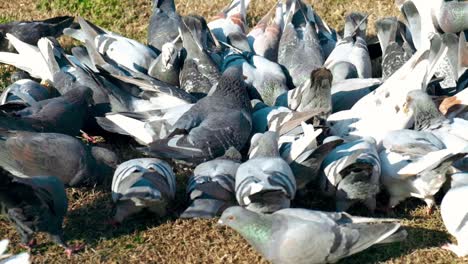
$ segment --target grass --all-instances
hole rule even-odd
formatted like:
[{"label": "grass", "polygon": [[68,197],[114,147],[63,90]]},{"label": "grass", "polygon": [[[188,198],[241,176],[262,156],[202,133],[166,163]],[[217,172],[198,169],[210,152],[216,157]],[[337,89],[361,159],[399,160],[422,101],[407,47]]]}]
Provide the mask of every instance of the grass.
[{"label": "grass", "polygon": [[[178,169],[177,174],[178,189],[177,198],[168,217],[159,220],[150,214],[137,215],[117,228],[110,227],[105,222],[112,214],[113,207],[108,187],[84,188],[71,188],[67,190],[69,201],[69,212],[64,225],[66,238],[72,243],[87,243],[84,251],[72,257],[71,262],[76,263],[268,263],[237,234],[228,228],[217,227],[216,220],[177,220],[177,215],[187,206],[184,187],[190,171]],[[147,25],[151,14],[151,4],[149,0],[17,0],[15,1],[0,1],[0,22],[30,19],[41,19],[58,15],[80,15],[105,28],[145,42]],[[439,248],[443,244],[452,239],[446,232],[437,209],[433,215],[427,216],[422,201],[410,200],[401,204],[395,212],[395,217],[401,219],[409,234],[407,241],[403,243],[375,247],[345,259],[339,263],[465,263],[467,259],[458,259],[452,254]],[[375,30],[373,24],[376,18],[387,16],[397,16],[398,12],[390,0],[363,0],[359,1],[341,0],[317,0],[311,1],[319,14],[334,28],[342,29],[344,14],[350,10],[370,12],[369,33],[374,34]],[[196,13],[209,18],[230,1],[228,0],[199,1],[195,0],[176,1],[177,8],[181,14]],[[48,241],[42,234],[39,238],[40,246],[33,250],[33,262],[38,263],[67,263],[63,250]],[[251,25],[260,19],[273,4],[273,0],[258,1],[253,1],[249,13],[249,21]],[[19,238],[14,229],[5,219],[0,219],[0,238],[11,238],[14,252],[20,252]],[[334,210],[333,205],[321,196],[311,195],[301,201],[300,206],[324,210]],[[110,145],[126,159],[137,157],[131,150],[134,144],[127,140],[119,140],[118,144]],[[11,68],[0,64],[0,89],[8,85]],[[350,212],[361,215],[367,215],[358,208]],[[65,39],[61,39],[62,43],[70,43]],[[113,139],[107,140],[114,143]]]}]

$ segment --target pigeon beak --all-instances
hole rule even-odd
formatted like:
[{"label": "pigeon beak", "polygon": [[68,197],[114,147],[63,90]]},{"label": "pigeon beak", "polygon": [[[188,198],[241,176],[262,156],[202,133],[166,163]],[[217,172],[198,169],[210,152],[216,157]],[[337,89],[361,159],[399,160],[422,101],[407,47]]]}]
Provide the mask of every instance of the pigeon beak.
[{"label": "pigeon beak", "polygon": [[407,102],[406,101],[403,105],[403,112],[406,114],[408,114],[409,110],[409,107]]}]

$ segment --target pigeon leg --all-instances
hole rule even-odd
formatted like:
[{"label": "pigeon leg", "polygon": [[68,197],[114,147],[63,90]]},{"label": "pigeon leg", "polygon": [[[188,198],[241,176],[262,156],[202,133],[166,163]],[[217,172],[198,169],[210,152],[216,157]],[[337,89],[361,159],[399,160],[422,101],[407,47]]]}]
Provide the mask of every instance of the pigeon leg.
[{"label": "pigeon leg", "polygon": [[62,234],[58,234],[60,235],[51,235],[51,239],[57,244],[65,249],[65,253],[69,259],[72,255],[72,254],[77,252],[83,249],[85,246],[84,244],[69,246],[65,241]]}]

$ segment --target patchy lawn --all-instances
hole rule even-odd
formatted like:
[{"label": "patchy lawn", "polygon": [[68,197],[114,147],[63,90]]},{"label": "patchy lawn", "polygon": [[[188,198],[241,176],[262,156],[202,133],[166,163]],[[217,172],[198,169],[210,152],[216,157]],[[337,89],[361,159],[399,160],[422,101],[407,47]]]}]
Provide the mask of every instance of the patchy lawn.
[{"label": "patchy lawn", "polygon": [[[216,220],[181,220],[176,217],[187,205],[184,187],[190,172],[177,168],[178,193],[170,214],[167,218],[159,219],[150,214],[138,215],[117,228],[111,227],[104,222],[112,216],[112,205],[109,187],[86,188],[72,188],[68,190],[69,212],[65,222],[65,236],[72,243],[87,243],[87,248],[71,258],[72,263],[267,263],[239,235],[227,228],[216,226]],[[147,0],[26,0],[7,1],[0,1],[0,22],[24,19],[41,19],[59,15],[81,15],[93,22],[108,29],[144,42],[146,41],[146,30],[151,12],[151,2]],[[404,243],[374,247],[344,260],[339,263],[467,263],[466,259],[456,259],[454,255],[438,248],[452,238],[446,232],[437,209],[432,216],[427,216],[422,201],[410,200],[398,207],[395,214],[408,229],[408,240]],[[364,0],[360,1],[340,0],[315,0],[311,1],[319,14],[332,26],[340,30],[343,23],[343,15],[350,10],[370,12],[370,33],[374,34],[373,24],[376,18],[387,16],[397,16],[398,12],[390,0]],[[209,18],[230,1],[225,0],[199,1],[195,0],[176,1],[178,10],[183,14],[196,13]],[[33,262],[38,263],[63,263],[68,262],[62,249],[49,242],[45,236],[39,236],[39,247],[33,250]],[[106,138],[115,150],[126,159],[138,157],[132,149],[136,145],[131,141],[117,137]],[[249,11],[249,22],[253,24],[261,18],[273,4],[272,0],[252,0],[252,5]],[[10,238],[13,242],[13,250],[20,253],[19,238],[14,229],[5,219],[0,219],[0,238]],[[301,201],[301,205],[310,208],[326,210],[334,210],[333,205],[321,197],[312,194],[305,200]],[[0,65],[0,90],[9,84],[9,76],[12,68]],[[61,42],[67,45],[71,45],[70,39],[61,38]],[[365,211],[355,210],[350,213],[365,215]]]}]

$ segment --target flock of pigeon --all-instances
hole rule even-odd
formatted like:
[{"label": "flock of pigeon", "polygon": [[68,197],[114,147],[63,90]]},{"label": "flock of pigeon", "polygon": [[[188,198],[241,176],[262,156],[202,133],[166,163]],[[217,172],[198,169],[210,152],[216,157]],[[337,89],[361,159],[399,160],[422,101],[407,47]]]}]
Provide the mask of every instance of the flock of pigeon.
[{"label": "flock of pigeon", "polygon": [[[355,204],[363,204],[371,213],[378,209],[377,195],[384,190],[389,197],[382,209],[388,210],[409,197],[423,199],[430,214],[435,205],[434,195],[442,189],[446,192],[441,204],[442,218],[448,230],[459,242],[444,246],[460,257],[468,254],[468,154],[468,51],[466,36],[468,25],[468,2],[436,0],[395,0],[405,21],[390,16],[376,21],[378,42],[366,43],[367,14],[355,12],[347,14],[342,36],[326,24],[311,6],[299,0],[279,1],[249,32],[245,20],[250,0],[235,0],[208,23],[199,15],[180,16],[176,11],[174,0],[155,0],[146,45],[96,26],[82,18],[59,17],[41,21],[16,22],[0,25],[0,62],[18,67],[0,100],[0,166],[5,172],[0,175],[0,210],[14,224],[25,247],[35,246],[34,232],[45,232],[70,255],[83,246],[69,246],[63,238],[62,222],[67,212],[66,186],[103,184],[112,177],[112,198],[116,207],[113,222],[118,223],[144,209],[164,217],[176,195],[176,182],[171,161],[196,167],[186,186],[190,205],[179,216],[183,218],[209,218],[221,216],[219,223],[233,228],[267,259],[275,263],[332,263],[377,244],[401,241],[408,235],[396,220],[351,216],[345,212]],[[129,160],[122,163],[114,152],[96,145],[100,138],[91,136],[105,131],[132,137],[142,146],[139,151],[149,157]],[[294,200],[305,199],[308,190],[315,190],[336,200],[336,213],[290,207]],[[67,54],[55,38],[63,34],[81,42]],[[373,72],[381,72],[378,78],[372,78]]]}]

